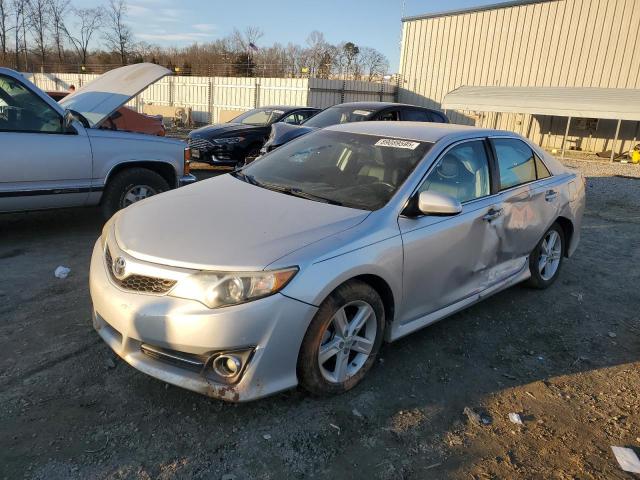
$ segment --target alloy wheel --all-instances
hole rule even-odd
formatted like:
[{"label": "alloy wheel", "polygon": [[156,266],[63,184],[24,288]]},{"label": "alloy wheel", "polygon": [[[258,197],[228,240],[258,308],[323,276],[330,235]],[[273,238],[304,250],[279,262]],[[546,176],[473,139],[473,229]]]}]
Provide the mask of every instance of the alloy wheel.
[{"label": "alloy wheel", "polygon": [[145,185],[136,185],[127,190],[122,199],[122,206],[123,208],[128,206],[139,201],[154,195],[157,193],[152,187]]},{"label": "alloy wheel", "polygon": [[556,273],[559,267],[562,253],[562,241],[559,234],[554,229],[547,232],[540,246],[540,254],[538,264],[538,270],[541,278],[546,281],[550,280]]},{"label": "alloy wheel", "polygon": [[336,311],[325,330],[318,353],[318,361],[322,375],[328,381],[334,383],[342,383],[357,373],[368,359],[373,349],[377,331],[377,319],[375,311],[369,303],[360,300],[347,303]]}]

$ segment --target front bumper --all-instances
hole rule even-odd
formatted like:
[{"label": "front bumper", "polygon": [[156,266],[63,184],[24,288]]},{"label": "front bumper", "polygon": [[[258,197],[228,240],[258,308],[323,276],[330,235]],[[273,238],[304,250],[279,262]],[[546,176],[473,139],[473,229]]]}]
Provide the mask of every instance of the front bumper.
[{"label": "front bumper", "polygon": [[192,174],[182,175],[178,180],[178,187],[180,187],[192,184],[196,182],[197,178]]},{"label": "front bumper", "polygon": [[[136,369],[165,382],[216,398],[231,401],[244,401],[256,399],[297,385],[296,366],[299,349],[306,330],[317,308],[279,294],[245,304],[217,309],[210,309],[195,301],[164,296],[124,291],[113,283],[106,270],[102,246],[99,239],[93,250],[90,275],[90,290],[93,303],[94,328],[115,353]],[[193,355],[200,355],[213,351],[226,351],[251,346],[255,349],[238,382],[232,385],[214,382],[202,372],[197,372],[150,356],[140,349],[143,344]]]}]

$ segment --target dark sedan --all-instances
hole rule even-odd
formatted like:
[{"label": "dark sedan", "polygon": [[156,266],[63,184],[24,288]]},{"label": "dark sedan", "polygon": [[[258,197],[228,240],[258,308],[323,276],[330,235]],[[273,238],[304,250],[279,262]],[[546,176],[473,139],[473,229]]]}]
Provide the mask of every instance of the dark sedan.
[{"label": "dark sedan", "polygon": [[271,132],[267,141],[262,148],[260,153],[263,154],[298,137],[317,129],[339,124],[363,121],[410,121],[444,123],[449,123],[449,120],[443,112],[423,107],[389,102],[354,102],[340,104],[327,108],[305,122],[301,125],[289,125],[281,123],[274,123],[271,127]]},{"label": "dark sedan", "polygon": [[235,167],[244,163],[247,158],[251,159],[259,154],[260,149],[266,140],[270,132],[271,125],[276,122],[284,122],[282,124],[297,125],[308,119],[321,110],[308,107],[276,106],[267,106],[245,112],[227,123],[206,126],[190,132],[188,140],[193,160],[208,163],[214,165]]}]

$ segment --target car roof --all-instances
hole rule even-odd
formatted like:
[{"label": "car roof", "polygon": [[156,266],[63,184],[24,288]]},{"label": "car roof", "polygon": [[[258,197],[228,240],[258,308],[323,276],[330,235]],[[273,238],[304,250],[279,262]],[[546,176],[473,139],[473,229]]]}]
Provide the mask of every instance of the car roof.
[{"label": "car roof", "polygon": [[312,107],[301,106],[281,105],[267,105],[269,106],[265,106],[257,107],[257,109],[271,109],[282,110],[286,112],[296,110],[302,109],[319,110],[318,108]]},{"label": "car roof", "polygon": [[337,104],[331,107],[356,107],[366,109],[372,109],[377,110],[390,107],[406,107],[417,108],[425,110],[434,110],[427,107],[401,103],[393,102],[369,101],[362,101],[358,102],[349,102]]},{"label": "car roof", "polygon": [[415,122],[381,121],[346,123],[327,127],[323,130],[340,131],[344,132],[396,138],[434,143],[446,137],[452,140],[462,138],[490,136],[515,136],[515,133],[498,130],[482,128],[464,125],[445,123]]}]

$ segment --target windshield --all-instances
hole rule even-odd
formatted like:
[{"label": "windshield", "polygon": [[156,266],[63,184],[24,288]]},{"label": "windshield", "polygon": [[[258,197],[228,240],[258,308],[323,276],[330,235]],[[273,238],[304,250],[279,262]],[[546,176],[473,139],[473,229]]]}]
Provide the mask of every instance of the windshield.
[{"label": "windshield", "polygon": [[238,178],[262,187],[314,200],[366,210],[375,210],[384,206],[390,199],[430,148],[432,143],[402,140],[375,136],[322,130],[304,136],[282,146],[246,167],[236,174]]},{"label": "windshield", "polygon": [[231,120],[230,123],[239,123],[256,126],[265,126],[273,123],[282,116],[285,112],[282,110],[266,108],[261,109],[256,109],[246,112]]},{"label": "windshield", "polygon": [[370,119],[373,114],[373,110],[360,108],[352,106],[335,106],[326,109],[316,115],[302,124],[302,125],[317,128],[322,128],[333,125],[352,122],[356,122]]}]

